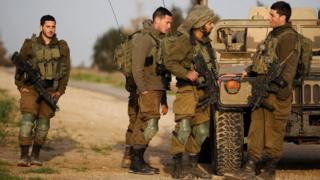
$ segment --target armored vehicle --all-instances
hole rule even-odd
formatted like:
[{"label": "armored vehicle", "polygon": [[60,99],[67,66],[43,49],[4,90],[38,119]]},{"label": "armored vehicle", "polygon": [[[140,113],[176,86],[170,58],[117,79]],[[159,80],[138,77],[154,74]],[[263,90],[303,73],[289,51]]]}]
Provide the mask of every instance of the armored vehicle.
[{"label": "armored vehicle", "polygon": [[[250,118],[251,110],[248,106],[248,98],[251,93],[251,86],[247,78],[241,79],[241,74],[247,66],[251,64],[253,56],[259,43],[261,43],[272,29],[265,17],[268,11],[267,7],[255,10],[251,19],[243,20],[221,20],[216,24],[214,29],[211,34],[212,44],[216,51],[217,60],[219,67],[219,109],[215,114],[213,119],[214,123],[211,123],[211,133],[210,142],[203,146],[202,152],[207,153],[210,151],[215,171],[219,175],[238,169],[241,165],[244,155],[246,138],[250,124]],[[306,37],[312,40],[312,46],[313,56],[311,62],[309,75],[305,77],[301,84],[294,89],[293,96],[293,109],[287,124],[286,133],[285,138],[286,142],[292,142],[298,144],[303,144],[307,143],[320,144],[320,22],[316,15],[315,11],[311,9],[314,13],[310,13],[311,17],[306,15],[310,9],[293,11],[292,20],[292,24],[296,31],[302,34]],[[304,19],[298,19],[300,12],[304,12],[302,18]]]}]

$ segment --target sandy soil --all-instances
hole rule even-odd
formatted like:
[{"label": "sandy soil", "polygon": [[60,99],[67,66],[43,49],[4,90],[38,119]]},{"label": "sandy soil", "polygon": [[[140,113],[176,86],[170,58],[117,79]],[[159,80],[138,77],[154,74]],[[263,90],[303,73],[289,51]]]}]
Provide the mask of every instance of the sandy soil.
[{"label": "sandy soil", "polygon": [[[161,118],[160,125],[160,130],[156,136],[151,142],[145,157],[152,165],[161,169],[160,175],[154,176],[144,176],[127,173],[127,169],[120,168],[120,164],[124,147],[124,137],[128,122],[126,111],[127,102],[122,98],[115,97],[101,93],[70,87],[68,87],[66,94],[62,96],[59,102],[60,110],[52,120],[47,142],[41,154],[41,156],[44,161],[44,167],[48,167],[58,171],[57,173],[51,174],[25,173],[30,169],[37,169],[37,167],[22,168],[15,166],[19,156],[19,152],[17,138],[18,126],[8,127],[12,135],[9,139],[7,144],[0,147],[0,160],[9,162],[10,171],[15,175],[28,178],[31,177],[40,177],[46,179],[170,179],[170,168],[171,158],[169,154],[170,136],[173,126],[173,114],[171,111],[165,116]],[[320,171],[317,165],[307,169],[287,168],[277,171],[277,179],[318,179],[320,176]],[[10,94],[19,99],[19,93],[13,83],[13,75],[0,68],[0,88],[9,90]],[[314,146],[310,152],[315,154],[312,159],[316,164],[320,164],[319,146]],[[214,179],[222,179],[215,175]],[[290,152],[288,152],[288,157],[290,160]],[[290,145],[288,149],[293,149]]]}]

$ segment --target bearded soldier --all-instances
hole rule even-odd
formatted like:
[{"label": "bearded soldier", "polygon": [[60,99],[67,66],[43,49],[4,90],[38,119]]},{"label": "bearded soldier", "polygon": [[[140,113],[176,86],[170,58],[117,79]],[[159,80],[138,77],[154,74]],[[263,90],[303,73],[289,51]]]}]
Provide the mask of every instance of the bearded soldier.
[{"label": "bearded soldier", "polygon": [[[275,82],[271,82],[269,95],[263,100],[267,105],[256,109],[252,112],[251,119],[251,123],[247,140],[248,146],[248,159],[243,168],[234,174],[226,174],[227,179],[255,179],[260,177],[264,179],[275,179],[275,170],[277,163],[281,158],[283,146],[285,131],[287,120],[291,111],[293,83],[297,68],[299,58],[298,41],[297,33],[293,29],[289,21],[291,14],[291,8],[289,4],[282,1],[278,1],[271,6],[269,17],[270,26],[274,28],[268,35],[263,44],[259,46],[258,52],[263,52],[253,60],[253,64],[247,68],[247,72],[244,75],[256,76],[256,82],[262,82],[268,72],[270,64],[278,61],[281,66],[280,74]],[[257,170],[257,164],[262,162],[266,165],[262,167],[261,173],[257,178],[255,171],[259,173]]]},{"label": "bearded soldier", "polygon": [[[215,67],[215,56],[210,43],[209,35],[214,26],[215,18],[213,11],[207,7],[202,5],[196,5],[190,11],[186,19],[178,29],[178,36],[172,48],[169,49],[167,61],[165,63],[166,68],[174,75],[176,76],[178,89],[176,94],[176,98],[173,104],[173,111],[175,114],[175,120],[176,124],[175,129],[173,132],[171,150],[174,162],[173,177],[176,178],[182,178],[188,175],[197,178],[210,178],[212,176],[198,166],[198,159],[200,150],[202,144],[209,134],[209,119],[210,115],[209,104],[198,106],[199,100],[205,93],[204,88],[201,88],[201,85],[205,84],[204,78],[200,76],[195,67],[194,60],[197,55],[203,57],[206,64],[204,68],[211,70]],[[189,169],[183,169],[182,162],[182,156],[186,151],[189,155]]]},{"label": "bearded soldier", "polygon": [[[57,39],[55,31],[56,29],[56,22],[54,17],[50,15],[44,15],[40,21],[40,27],[41,31],[38,37],[34,34],[31,39],[26,39],[20,51],[20,55],[25,61],[29,61],[34,69],[37,69],[41,75],[41,80],[43,80],[45,88],[56,102],[65,92],[69,77],[70,67],[70,61],[69,48],[66,41]],[[34,88],[32,80],[28,77],[27,73],[22,70],[17,69],[15,76],[15,83],[21,94],[20,108],[22,115],[20,124],[19,141],[21,152],[21,156],[17,166],[22,166],[37,165],[41,167],[42,163],[39,158],[40,150],[46,139],[50,125],[50,120],[55,114],[55,110],[42,100],[38,100],[39,93]],[[29,156],[29,147],[32,146],[31,159]]]}]

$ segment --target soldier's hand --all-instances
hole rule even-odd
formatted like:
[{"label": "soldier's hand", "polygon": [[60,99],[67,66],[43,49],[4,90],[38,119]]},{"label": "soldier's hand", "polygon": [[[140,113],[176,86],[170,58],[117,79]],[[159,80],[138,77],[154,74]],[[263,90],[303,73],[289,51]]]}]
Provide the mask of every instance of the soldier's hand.
[{"label": "soldier's hand", "polygon": [[198,75],[200,75],[194,70],[190,71],[189,71],[187,75],[187,78],[191,81],[196,81],[198,79]]},{"label": "soldier's hand", "polygon": [[161,113],[162,115],[166,115],[168,111],[168,105],[162,105],[161,108]]},{"label": "soldier's hand", "polygon": [[24,87],[23,86],[20,90],[21,93],[26,92],[30,92],[30,90],[28,88]]},{"label": "soldier's hand", "polygon": [[55,91],[57,92],[52,93],[52,97],[56,99],[60,99],[59,98],[61,95],[59,91]]},{"label": "soldier's hand", "polygon": [[144,91],[140,93],[144,95],[147,94],[148,92],[149,91]]},{"label": "soldier's hand", "polygon": [[241,75],[241,79],[245,79],[243,78],[247,77],[247,75],[248,75],[246,71],[243,71]]}]

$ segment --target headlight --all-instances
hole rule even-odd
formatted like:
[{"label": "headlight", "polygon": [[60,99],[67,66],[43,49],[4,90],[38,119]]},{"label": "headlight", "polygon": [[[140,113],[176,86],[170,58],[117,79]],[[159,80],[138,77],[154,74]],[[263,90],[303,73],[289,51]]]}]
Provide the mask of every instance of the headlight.
[{"label": "headlight", "polygon": [[228,80],[227,81],[224,86],[225,86],[226,91],[230,94],[235,94],[239,92],[240,88],[240,86],[241,86],[239,81],[232,79]]}]

